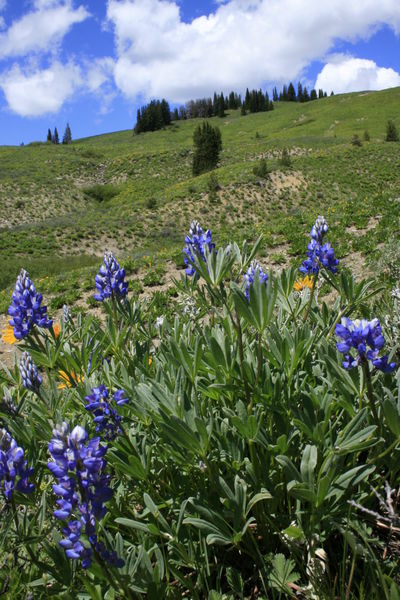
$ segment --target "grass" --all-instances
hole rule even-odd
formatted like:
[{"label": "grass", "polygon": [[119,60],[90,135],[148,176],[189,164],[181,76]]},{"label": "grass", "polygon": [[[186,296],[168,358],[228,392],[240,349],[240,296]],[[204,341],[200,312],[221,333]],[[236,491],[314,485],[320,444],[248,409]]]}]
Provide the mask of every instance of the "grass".
[{"label": "grass", "polygon": [[[0,147],[0,256],[3,266],[0,278],[0,289],[10,288],[22,265],[35,277],[50,276],[52,292],[57,293],[57,273],[78,272],[72,278],[80,289],[80,270],[100,263],[104,248],[112,249],[118,258],[130,261],[148,252],[161,267],[166,255],[159,257],[160,241],[178,261],[184,235],[193,217],[210,228],[219,242],[264,236],[263,254],[274,264],[283,264],[285,259],[298,264],[305,250],[306,234],[317,214],[326,214],[331,228],[330,238],[340,259],[358,252],[369,261],[377,260],[388,239],[398,234],[400,209],[397,193],[399,185],[400,144],[384,142],[388,118],[400,126],[397,111],[400,88],[376,92],[339,95],[304,104],[280,103],[272,112],[241,116],[239,111],[229,111],[224,119],[210,119],[221,128],[223,145],[219,167],[215,171],[220,190],[209,196],[209,173],[193,178],[191,172],[193,131],[199,120],[177,122],[167,129],[134,136],[130,130],[78,140],[69,145],[36,144],[23,147]],[[254,172],[262,159],[266,160],[268,174],[262,181]],[[282,166],[280,160],[284,146],[289,152],[291,167]],[[361,147],[351,144],[355,134],[363,141]],[[149,284],[160,279],[156,272],[148,275]],[[364,141],[364,131],[369,131],[370,141]]]}]

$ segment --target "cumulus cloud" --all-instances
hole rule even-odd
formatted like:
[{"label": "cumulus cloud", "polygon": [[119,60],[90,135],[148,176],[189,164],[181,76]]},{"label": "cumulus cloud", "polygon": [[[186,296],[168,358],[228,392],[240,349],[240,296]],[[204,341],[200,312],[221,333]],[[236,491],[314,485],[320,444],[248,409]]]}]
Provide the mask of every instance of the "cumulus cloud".
[{"label": "cumulus cloud", "polygon": [[328,91],[332,90],[336,93],[342,93],[365,90],[379,90],[393,87],[400,86],[400,74],[391,68],[379,67],[375,62],[371,60],[342,56],[335,56],[323,68],[317,77],[316,86],[317,89],[321,88]]},{"label": "cumulus cloud", "polygon": [[173,101],[179,102],[217,90],[242,89],[246,86],[258,86],[271,82],[280,82],[299,77],[310,62],[317,59],[321,60],[332,47],[337,39],[352,41],[372,35],[381,24],[388,24],[396,32],[400,32],[400,3],[396,0],[365,0],[361,3],[344,0],[332,0],[326,3],[319,0],[233,0],[218,4],[214,13],[194,19],[190,24],[181,20],[178,3],[167,0],[108,0],[107,18],[114,28],[117,54],[114,75],[116,84],[126,97],[133,99],[141,95],[147,98],[164,96]]},{"label": "cumulus cloud", "polygon": [[48,51],[58,44],[73,25],[81,22],[90,16],[88,12],[82,5],[75,10],[69,1],[61,4],[50,0],[36,0],[36,10],[28,13],[18,20],[13,22],[6,32],[0,34],[0,60],[8,57],[23,56],[33,52]]},{"label": "cumulus cloud", "polygon": [[65,65],[55,61],[49,68],[28,73],[24,73],[18,65],[14,65],[8,72],[2,74],[0,85],[3,91],[9,107],[12,111],[23,117],[33,117],[45,114],[58,112],[65,101],[71,98],[83,83],[81,68],[73,63]]}]

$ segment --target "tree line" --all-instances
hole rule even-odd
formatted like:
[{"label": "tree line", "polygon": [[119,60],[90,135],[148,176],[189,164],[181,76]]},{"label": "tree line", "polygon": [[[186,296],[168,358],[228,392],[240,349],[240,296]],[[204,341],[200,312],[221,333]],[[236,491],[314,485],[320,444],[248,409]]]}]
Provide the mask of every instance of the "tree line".
[{"label": "tree line", "polygon": [[[319,89],[318,92],[314,88],[309,92],[306,86],[304,86],[299,82],[297,85],[297,94],[295,87],[291,81],[288,85],[285,84],[279,93],[276,87],[273,88],[273,102],[283,101],[302,102],[306,102],[311,101],[322,98],[327,97],[327,92],[322,89]],[[333,92],[330,94],[333,95]]]},{"label": "tree line", "polygon": [[[53,133],[50,128],[48,129],[47,138],[47,142],[51,143],[56,144],[56,145],[60,143],[57,127],[56,126]],[[64,134],[62,140],[62,144],[70,144],[72,141],[72,137],[71,130],[69,124],[70,123],[67,123]]]},{"label": "tree line", "polygon": [[242,114],[270,111],[274,109],[274,102],[292,101],[297,102],[307,102],[320,98],[327,97],[327,93],[320,88],[318,92],[314,89],[310,91],[299,82],[297,86],[297,93],[294,85],[291,81],[288,85],[285,84],[280,92],[274,86],[272,100],[269,97],[268,92],[247,88],[244,99],[237,93],[232,91],[228,94],[214,92],[213,97],[206,97],[189,101],[171,111],[168,103],[165,99],[159,100],[153,100],[148,104],[138,109],[136,125],[133,132],[137,134],[147,131],[154,131],[162,128],[174,121],[198,118],[225,117],[225,110],[235,110],[240,108]]}]

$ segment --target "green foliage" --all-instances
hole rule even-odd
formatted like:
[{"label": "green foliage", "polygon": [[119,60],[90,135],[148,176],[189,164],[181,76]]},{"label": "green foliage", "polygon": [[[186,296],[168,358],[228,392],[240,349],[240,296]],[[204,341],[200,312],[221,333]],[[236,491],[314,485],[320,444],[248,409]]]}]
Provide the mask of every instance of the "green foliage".
[{"label": "green foliage", "polygon": [[386,130],[386,141],[392,141],[396,142],[399,141],[399,136],[396,125],[395,124],[392,120],[388,120]]},{"label": "green foliage", "polygon": [[268,174],[268,170],[266,161],[263,157],[263,159],[260,159],[259,163],[253,168],[253,173],[258,177],[265,178],[263,179],[267,178]]},{"label": "green foliage", "polygon": [[84,188],[83,191],[86,197],[99,203],[106,202],[110,200],[119,194],[119,188],[111,184],[96,184],[92,186]]},{"label": "green foliage", "polygon": [[193,133],[193,141],[195,149],[193,158],[192,171],[195,176],[210,170],[216,167],[218,162],[219,154],[222,149],[221,133],[218,127],[213,127],[209,122],[205,121],[203,124],[198,126]]},{"label": "green foliage", "polygon": [[287,168],[290,168],[292,164],[291,160],[290,155],[287,148],[285,146],[282,150],[281,154],[280,163],[283,166]]},{"label": "green foliage", "polygon": [[[352,600],[367,596],[391,600],[398,597],[397,514],[389,518],[380,501],[388,496],[385,481],[396,493],[399,479],[400,424],[399,377],[372,371],[368,382],[362,369],[343,370],[333,329],[343,316],[385,319],[370,308],[378,289],[372,281],[357,282],[344,271],[328,280],[333,298],[329,307],[306,289],[298,293],[294,288],[298,271],[293,268],[270,275],[266,286],[256,278],[246,299],[243,276],[263,243],[260,237],[254,246],[233,242],[195,264],[199,279],[182,278],[171,292],[157,292],[151,301],[103,302],[104,320],[73,314],[56,337],[51,331],[38,330],[18,345],[19,351],[28,350],[45,377],[40,396],[23,388],[17,368],[0,372],[0,397],[14,399],[16,411],[0,405],[1,426],[6,427],[24,449],[28,464],[34,466],[35,491],[31,496],[15,495],[15,505],[5,504],[0,525],[0,588],[11,597],[24,598],[33,589],[37,598],[156,598],[201,600],[207,598],[280,598],[311,594],[318,598],[346,597]],[[105,567],[99,555],[85,572],[76,561],[69,561],[59,543],[63,524],[55,518],[54,478],[47,467],[49,441],[54,424],[64,422],[85,427],[91,437],[99,434],[108,448],[106,456],[113,494],[100,528],[108,548],[125,560],[124,568]],[[122,429],[114,441],[106,440],[85,408],[85,396],[103,382],[111,393],[124,388],[130,402],[119,408]],[[66,295],[76,291],[65,273],[58,281],[59,293]],[[385,350],[396,356],[400,348],[387,329]],[[58,388],[61,371],[68,374],[71,387]],[[372,416],[368,397],[372,392],[379,422]],[[156,267],[148,267],[148,274],[161,276]]]},{"label": "green foliage", "polygon": [[361,139],[359,138],[358,134],[354,134],[351,141],[352,145],[357,147],[361,147],[362,145]]}]

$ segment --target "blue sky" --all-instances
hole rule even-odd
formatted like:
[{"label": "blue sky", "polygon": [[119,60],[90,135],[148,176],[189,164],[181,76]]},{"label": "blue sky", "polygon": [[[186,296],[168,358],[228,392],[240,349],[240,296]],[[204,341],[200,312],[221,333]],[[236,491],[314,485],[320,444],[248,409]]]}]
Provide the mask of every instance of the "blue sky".
[{"label": "blue sky", "polygon": [[173,107],[190,99],[212,95],[214,90],[243,92],[247,86],[267,89],[291,81],[337,93],[400,86],[400,4],[398,0],[331,0],[325,3],[318,0],[178,0],[0,0],[0,144],[17,144],[46,139],[47,129],[57,127],[61,137],[68,121],[75,138],[134,127],[137,108],[151,99],[165,97]]}]

